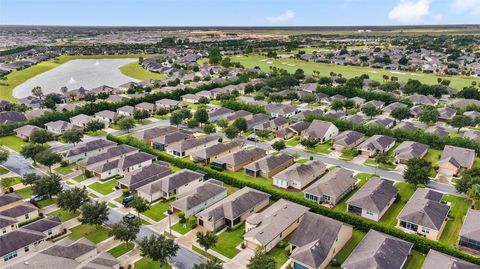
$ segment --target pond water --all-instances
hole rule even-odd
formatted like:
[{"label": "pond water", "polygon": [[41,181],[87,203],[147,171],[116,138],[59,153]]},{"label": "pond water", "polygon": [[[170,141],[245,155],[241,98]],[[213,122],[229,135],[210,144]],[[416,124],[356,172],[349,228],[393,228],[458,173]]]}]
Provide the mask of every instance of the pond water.
[{"label": "pond water", "polygon": [[83,87],[88,90],[99,86],[106,85],[113,87],[132,81],[139,81],[121,73],[119,68],[124,65],[136,61],[136,58],[124,58],[120,59],[81,59],[71,60],[55,68],[40,74],[19,85],[13,89],[13,96],[16,98],[22,98],[31,95],[31,90],[38,85],[42,88],[44,94],[55,92],[60,92],[60,88],[64,86],[71,90]]}]

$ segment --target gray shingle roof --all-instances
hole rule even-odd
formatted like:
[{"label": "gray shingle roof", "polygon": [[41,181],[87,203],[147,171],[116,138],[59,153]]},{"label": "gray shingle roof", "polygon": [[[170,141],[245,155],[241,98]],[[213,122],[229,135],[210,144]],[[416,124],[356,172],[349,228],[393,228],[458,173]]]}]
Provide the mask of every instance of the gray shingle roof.
[{"label": "gray shingle roof", "polygon": [[440,160],[437,162],[441,163],[445,162],[449,162],[459,168],[461,167],[466,168],[470,168],[475,158],[475,151],[471,149],[469,149],[458,147],[447,145],[446,144],[443,151]]},{"label": "gray shingle roof", "polygon": [[358,141],[364,137],[364,134],[361,133],[356,131],[344,131],[338,135],[333,138],[333,144],[337,144],[343,146],[349,147],[353,147],[357,145],[357,141]]},{"label": "gray shingle roof", "polygon": [[250,161],[251,162],[260,158],[263,156],[265,156],[266,152],[264,149],[256,148],[253,148],[249,149],[242,149],[222,157],[216,160],[215,162],[220,163],[224,163],[228,164],[233,165],[241,164]]},{"label": "gray shingle roof", "polygon": [[27,202],[24,202],[24,203],[5,210],[3,210],[0,214],[4,216],[11,217],[15,218],[26,214],[34,211],[38,211],[38,208],[31,204]]},{"label": "gray shingle roof", "polygon": [[369,150],[384,150],[391,144],[395,142],[395,139],[391,137],[382,135],[374,135],[366,140],[357,147],[361,148],[365,148]]},{"label": "gray shingle roof", "polygon": [[153,128],[141,131],[134,134],[132,136],[136,138],[141,140],[148,139],[150,140],[171,133],[178,131],[178,129],[172,126],[167,126],[169,127],[159,128]]},{"label": "gray shingle roof", "polygon": [[188,150],[207,143],[213,141],[218,140],[219,137],[215,135],[209,135],[209,136],[201,138],[196,138],[184,140],[182,140],[176,143],[172,144],[171,143],[168,147],[169,149],[174,150],[178,152],[184,152]]},{"label": "gray shingle roof", "polygon": [[219,154],[226,152],[235,148],[241,146],[241,144],[237,142],[233,141],[232,142],[226,143],[220,143],[213,145],[207,147],[194,152],[190,155],[194,158],[208,159]]},{"label": "gray shingle roof", "polygon": [[393,186],[393,181],[383,180],[377,177],[373,177],[368,181],[353,195],[348,199],[346,203],[357,207],[377,213],[382,212],[389,204],[391,200],[395,198],[398,193],[398,189]]},{"label": "gray shingle roof", "polygon": [[304,182],[312,178],[316,178],[323,174],[326,170],[326,165],[321,161],[317,160],[313,160],[306,163],[297,163],[277,174],[273,177],[276,178],[286,180],[292,180],[300,182]]},{"label": "gray shingle roof", "polygon": [[339,168],[329,172],[324,176],[315,182],[307,188],[304,192],[318,196],[327,195],[331,197],[338,197],[353,186],[356,181],[353,177],[353,172],[349,170],[343,168]]},{"label": "gray shingle roof", "polygon": [[1,124],[10,123],[14,123],[27,121],[27,119],[25,115],[21,112],[15,111],[6,111],[4,112],[0,112],[0,122]]},{"label": "gray shingle roof", "polygon": [[434,250],[430,250],[423,264],[422,269],[480,269],[480,266],[461,260]]},{"label": "gray shingle roof", "polygon": [[34,222],[24,226],[22,227],[25,229],[33,230],[39,232],[45,232],[52,228],[60,226],[63,223],[57,218],[59,217],[55,217],[51,218],[45,218]]},{"label": "gray shingle roof", "polygon": [[460,232],[460,236],[470,239],[478,241],[480,241],[480,210],[469,209],[465,218],[464,221],[463,225]]},{"label": "gray shingle roof", "polygon": [[116,145],[116,143],[105,139],[97,139],[95,140],[94,140],[79,144],[72,148],[67,152],[66,151],[65,157],[69,157],[79,155],[85,153],[103,148],[112,146]]},{"label": "gray shingle roof", "polygon": [[292,156],[284,154],[280,154],[276,155],[268,155],[256,161],[245,166],[244,168],[253,171],[259,171],[261,170],[266,172],[274,170],[276,168],[294,160]]},{"label": "gray shingle roof", "polygon": [[41,252],[43,254],[71,259],[75,259],[91,251],[96,248],[96,245],[84,238],[73,242],[67,241],[60,243],[62,244],[57,244]]},{"label": "gray shingle roof", "polygon": [[180,187],[190,182],[197,181],[203,178],[204,175],[200,173],[192,171],[188,169],[182,169],[182,170],[164,177],[158,180],[143,186],[137,189],[139,191],[150,195],[159,191],[163,191],[163,192],[167,193]]},{"label": "gray shingle roof", "polygon": [[216,196],[223,192],[227,191],[223,186],[207,181],[195,189],[184,196],[178,199],[170,204],[174,207],[184,212],[193,208],[207,201],[211,198]]},{"label": "gray shingle roof", "polygon": [[3,206],[22,200],[16,193],[13,192],[11,193],[0,195],[0,207]]},{"label": "gray shingle roof", "polygon": [[395,150],[395,155],[402,159],[408,159],[406,160],[416,157],[421,158],[426,154],[429,147],[429,146],[424,144],[412,141],[403,141]]},{"label": "gray shingle roof", "polygon": [[319,139],[323,138],[330,127],[334,126],[336,126],[331,123],[326,121],[316,120],[314,120],[306,131],[304,135],[304,136],[308,137],[319,138]]},{"label": "gray shingle roof", "polygon": [[0,256],[2,256],[17,250],[38,241],[46,239],[46,237],[43,233],[25,229],[22,228],[5,234],[0,237]]},{"label": "gray shingle roof", "polygon": [[87,166],[93,164],[107,160],[114,158],[120,157],[120,156],[134,152],[138,152],[138,149],[135,148],[128,145],[126,145],[122,144],[112,148],[106,149],[108,150],[104,153],[94,156],[90,157],[86,162]]},{"label": "gray shingle roof", "polygon": [[173,143],[188,139],[194,139],[194,138],[193,134],[184,130],[179,130],[179,131],[166,134],[162,136],[152,139],[152,143],[155,142],[165,145],[173,144]]},{"label": "gray shingle roof", "polygon": [[161,178],[171,173],[171,170],[169,166],[154,163],[150,165],[137,170],[131,172],[127,174],[122,178],[118,180],[119,183],[128,186],[136,186],[136,188],[145,185]]}]

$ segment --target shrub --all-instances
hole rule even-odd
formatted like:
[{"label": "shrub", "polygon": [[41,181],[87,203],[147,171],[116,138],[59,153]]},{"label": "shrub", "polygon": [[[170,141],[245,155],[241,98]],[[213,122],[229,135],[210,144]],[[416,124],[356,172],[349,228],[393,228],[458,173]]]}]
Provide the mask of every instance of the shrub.
[{"label": "shrub", "polygon": [[84,174],[86,178],[91,178],[93,175],[91,171],[89,170],[85,170],[85,173]]},{"label": "shrub", "polygon": [[289,244],[283,240],[282,240],[278,242],[277,246],[280,248],[284,248]]},{"label": "shrub", "polygon": [[197,223],[193,223],[191,226],[191,229],[195,229],[198,225]]},{"label": "shrub", "polygon": [[61,168],[62,167],[65,167],[69,165],[69,164],[66,160],[62,160],[60,163]]},{"label": "shrub", "polygon": [[179,218],[181,219],[185,219],[185,213],[183,212],[179,212],[178,215]]}]

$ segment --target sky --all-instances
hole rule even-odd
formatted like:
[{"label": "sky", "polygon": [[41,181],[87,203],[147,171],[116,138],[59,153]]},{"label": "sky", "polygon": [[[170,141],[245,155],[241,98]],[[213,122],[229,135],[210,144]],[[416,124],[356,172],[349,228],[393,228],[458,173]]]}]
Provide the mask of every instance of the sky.
[{"label": "sky", "polygon": [[480,24],[480,0],[0,0],[0,25],[73,25],[96,26],[340,26],[385,25],[452,24]]}]

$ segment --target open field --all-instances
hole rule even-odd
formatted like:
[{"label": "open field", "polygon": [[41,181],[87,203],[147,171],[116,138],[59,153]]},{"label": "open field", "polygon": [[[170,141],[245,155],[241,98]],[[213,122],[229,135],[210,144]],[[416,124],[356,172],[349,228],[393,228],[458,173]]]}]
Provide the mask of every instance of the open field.
[{"label": "open field", "polygon": [[350,78],[364,74],[368,74],[371,79],[381,82],[383,81],[382,75],[394,76],[398,77],[400,81],[405,82],[409,79],[417,79],[422,82],[428,84],[437,84],[437,78],[444,78],[450,80],[451,82],[450,86],[459,89],[461,89],[466,86],[470,86],[472,81],[476,81],[480,84],[480,78],[476,78],[463,76],[446,76],[431,74],[407,72],[400,72],[366,67],[348,66],[329,64],[301,61],[303,60],[289,59],[274,59],[254,54],[246,55],[232,57],[232,61],[239,62],[247,68],[253,68],[256,66],[260,67],[263,71],[268,71],[270,67],[275,67],[284,69],[293,72],[300,67],[307,73],[313,73],[314,70],[320,71],[320,76],[328,76],[331,72],[340,73],[346,78]]},{"label": "open field", "polygon": [[120,66],[120,70],[124,75],[140,80],[146,80],[151,79],[158,80],[163,78],[167,75],[151,72],[142,68],[138,63],[138,61],[137,61],[125,65],[121,67]]},{"label": "open field", "polygon": [[15,87],[21,84],[31,78],[61,65],[71,60],[78,59],[103,59],[126,58],[137,58],[141,56],[146,57],[153,56],[151,55],[127,54],[125,55],[67,55],[63,55],[51,60],[45,61],[38,64],[22,70],[10,73],[6,76],[6,80],[1,82],[3,83],[0,86],[0,99],[11,101],[17,100],[12,96],[12,92]]}]

